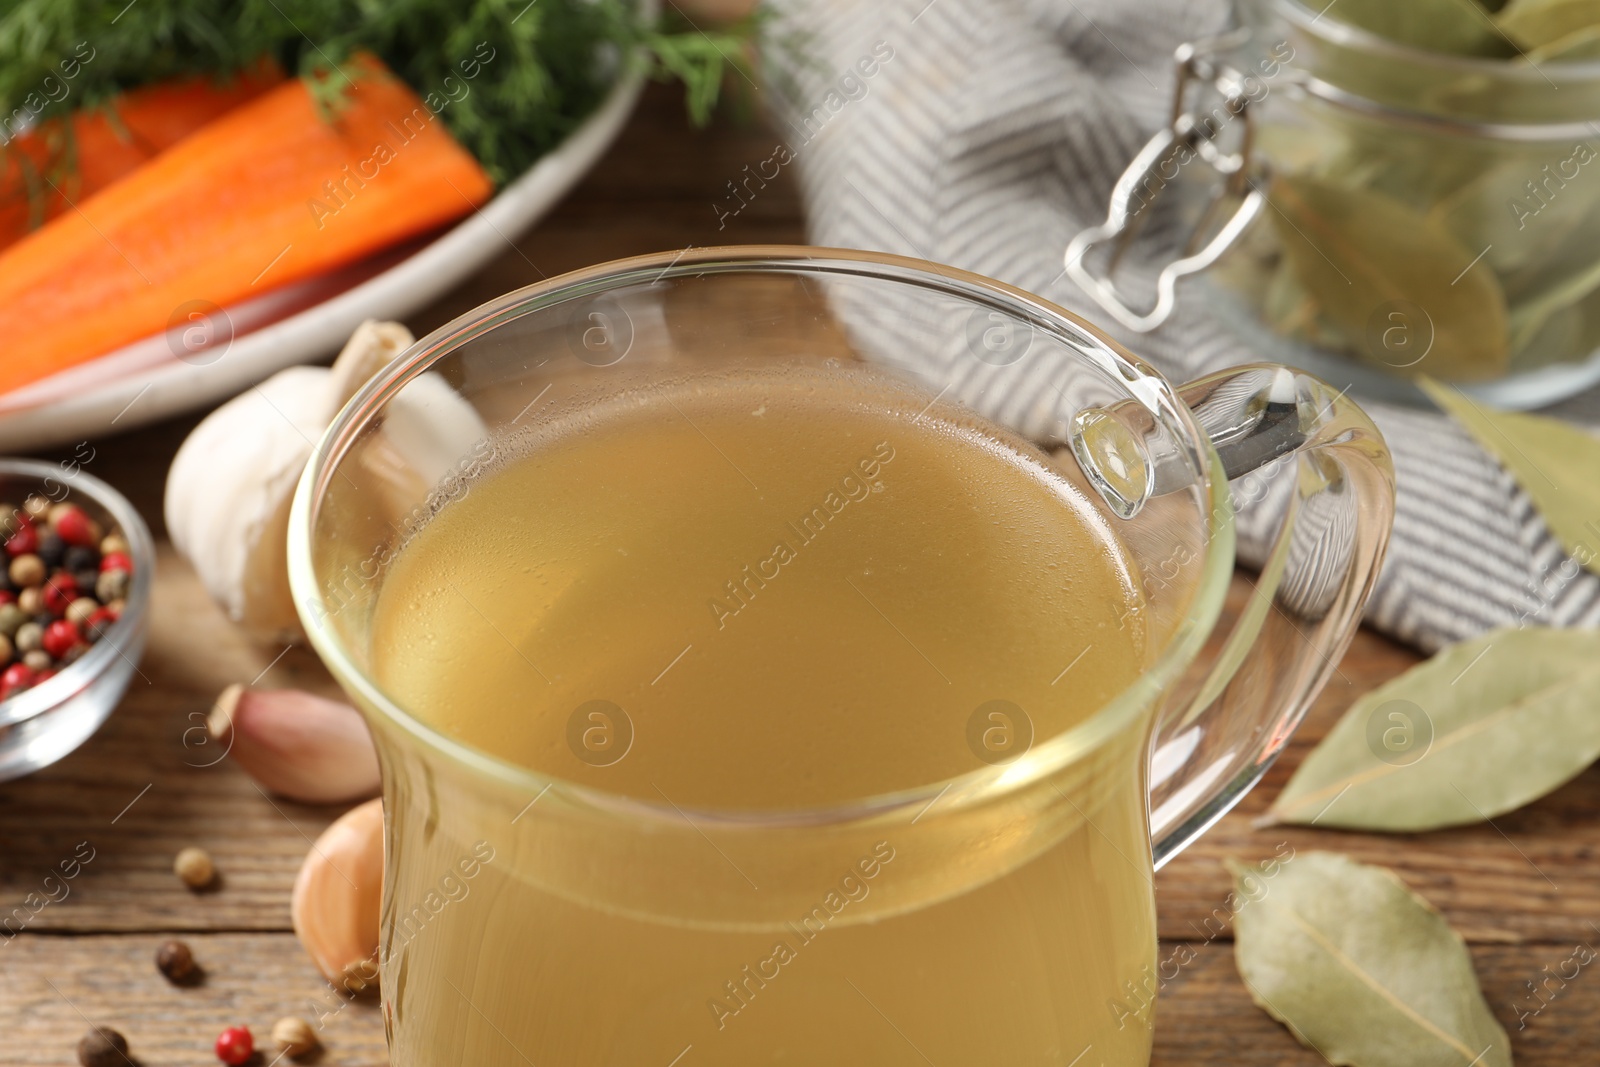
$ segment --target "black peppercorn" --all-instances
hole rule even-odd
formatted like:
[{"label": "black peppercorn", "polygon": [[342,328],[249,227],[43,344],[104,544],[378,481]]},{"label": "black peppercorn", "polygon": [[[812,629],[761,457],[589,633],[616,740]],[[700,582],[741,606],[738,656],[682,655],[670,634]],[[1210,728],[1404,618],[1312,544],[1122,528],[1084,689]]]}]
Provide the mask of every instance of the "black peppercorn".
[{"label": "black peppercorn", "polygon": [[168,980],[174,983],[181,983],[191,978],[195,971],[195,963],[191,950],[184,942],[177,940],[168,940],[160,945],[155,956],[156,966]]},{"label": "black peppercorn", "polygon": [[[72,545],[66,547],[62,559],[61,566],[77,578],[81,573],[88,572],[98,573],[101,555],[95,548],[88,546]],[[79,587],[84,587],[81,581]]]},{"label": "black peppercorn", "polygon": [[91,1027],[80,1040],[77,1047],[77,1056],[82,1067],[122,1067],[131,1061],[127,1055],[128,1045],[126,1039],[118,1032],[107,1027]]},{"label": "black peppercorn", "polygon": [[54,570],[62,565],[67,546],[60,536],[52,532],[43,535],[39,540],[36,553],[50,570]]}]

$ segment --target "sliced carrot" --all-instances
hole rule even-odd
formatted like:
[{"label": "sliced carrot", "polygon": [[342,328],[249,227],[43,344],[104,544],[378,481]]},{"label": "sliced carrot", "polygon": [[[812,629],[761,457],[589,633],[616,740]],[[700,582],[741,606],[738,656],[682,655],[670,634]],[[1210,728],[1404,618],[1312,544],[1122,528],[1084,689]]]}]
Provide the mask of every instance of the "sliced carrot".
[{"label": "sliced carrot", "polygon": [[17,137],[0,154],[0,249],[22,237],[39,222],[54,218],[74,203],[111,184],[210,122],[285,80],[277,62],[267,59],[229,79],[193,78],[147,86],[125,92],[103,106],[79,110],[71,116],[73,164],[67,177],[54,179],[55,189],[35,178],[35,197],[30,201],[29,167],[35,175],[48,174],[57,158],[67,151],[66,120],[50,121]]},{"label": "sliced carrot", "polygon": [[165,329],[198,302],[222,307],[282,285],[317,275],[463,215],[490,197],[490,178],[409,88],[369,57],[355,57],[344,68],[357,76],[346,105],[331,123],[320,116],[303,81],[293,80],[235,109],[0,254],[0,392],[8,391]]}]

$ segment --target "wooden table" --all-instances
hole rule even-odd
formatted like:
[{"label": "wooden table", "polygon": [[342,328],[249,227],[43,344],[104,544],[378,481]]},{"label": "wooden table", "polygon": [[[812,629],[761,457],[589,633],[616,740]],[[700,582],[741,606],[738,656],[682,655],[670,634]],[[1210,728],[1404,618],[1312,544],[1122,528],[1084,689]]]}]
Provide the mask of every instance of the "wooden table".
[{"label": "wooden table", "polygon": [[[123,705],[98,735],[68,759],[30,778],[0,785],[0,914],[22,902],[61,861],[93,849],[66,898],[37,912],[20,935],[0,942],[0,1065],[71,1064],[76,1040],[90,1020],[117,1027],[146,1065],[215,1063],[209,1046],[222,1027],[246,1021],[261,1035],[282,1014],[323,1017],[327,1065],[385,1063],[382,1022],[374,1003],[341,1003],[319,978],[289,930],[288,893],[307,845],[339,812],[270,799],[234,766],[191,742],[216,693],[234,681],[327,688],[322,667],[305,650],[250,647],[225,624],[186,566],[163,541],[149,651]],[[1517,1007],[1537,1008],[1527,985],[1600,933],[1600,773],[1591,770],[1552,796],[1489,826],[1399,838],[1251,826],[1251,820],[1352,699],[1415,662],[1414,654],[1370,632],[1362,632],[1294,743],[1259,789],[1157,878],[1164,959],[1176,941],[1190,942],[1195,954],[1158,999],[1155,1064],[1315,1065],[1324,1062],[1253,1006],[1234,969],[1228,932],[1218,921],[1229,884],[1220,860],[1267,858],[1284,841],[1297,850],[1333,849],[1392,866],[1468,938],[1489,1004],[1510,1032],[1522,1067],[1594,1062],[1600,1035],[1600,979],[1585,970],[1519,1031]],[[499,293],[540,278],[610,258],[704,244],[804,240],[793,179],[775,181],[720,233],[713,207],[746,163],[768,157],[775,137],[761,127],[724,121],[706,132],[688,130],[674,91],[655,88],[603,163],[553,215],[463,287],[410,320],[419,334]],[[193,417],[100,441],[90,470],[126,491],[160,535],[164,474]],[[193,988],[172,989],[150,962],[158,943],[176,933],[189,941],[206,972]],[[222,873],[217,891],[191,895],[170,873],[173,854],[190,843],[208,848]]]}]

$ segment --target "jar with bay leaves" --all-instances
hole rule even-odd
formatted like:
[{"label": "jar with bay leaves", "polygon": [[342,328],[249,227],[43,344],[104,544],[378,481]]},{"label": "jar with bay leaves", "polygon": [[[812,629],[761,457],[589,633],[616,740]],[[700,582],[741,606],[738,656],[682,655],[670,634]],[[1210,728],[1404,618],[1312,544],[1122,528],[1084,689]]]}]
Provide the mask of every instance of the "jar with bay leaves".
[{"label": "jar with bay leaves", "polygon": [[[1424,402],[1407,379],[1421,375],[1462,384],[1476,396],[1504,407],[1537,407],[1600,381],[1600,0],[1341,0],[1334,5],[1296,0],[1235,0],[1233,33],[1181,48],[1173,117],[1123,176],[1105,224],[1080,234],[1067,251],[1067,269],[1090,294],[1132,329],[1151,330],[1173,310],[1172,289],[1181,277],[1206,269],[1221,312],[1260,356],[1293,361],[1366,395]],[[1165,264],[1154,311],[1140,314],[1110,280],[1117,258],[1097,272],[1086,258],[1098,245],[1127,241],[1145,209],[1167,186],[1203,183],[1213,191],[1187,212],[1195,231],[1182,258]],[[1164,199],[1183,204],[1185,194],[1166,191]]]}]

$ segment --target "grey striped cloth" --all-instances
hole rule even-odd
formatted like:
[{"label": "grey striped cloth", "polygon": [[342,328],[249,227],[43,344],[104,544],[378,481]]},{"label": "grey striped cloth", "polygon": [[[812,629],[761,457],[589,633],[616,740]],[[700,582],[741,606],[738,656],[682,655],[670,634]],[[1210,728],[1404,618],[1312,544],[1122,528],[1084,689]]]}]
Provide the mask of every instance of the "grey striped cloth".
[{"label": "grey striped cloth", "polygon": [[[1144,336],[1121,330],[1062,274],[1062,252],[1078,230],[1103,220],[1110,188],[1163,118],[1170,103],[1173,51],[1180,43],[1213,35],[1226,19],[1218,0],[774,0],[775,39],[793,43],[768,55],[768,80],[792,135],[785,145],[801,178],[813,243],[916,255],[1006,281],[1080,312],[1177,381],[1233,364],[1274,358],[1273,351],[1252,349],[1217,318],[1194,288],[1180,290],[1178,311],[1164,328]],[[1398,508],[1389,556],[1367,614],[1369,623],[1425,650],[1506,624],[1600,625],[1600,577],[1572,565],[1521,489],[1463,430],[1434,413],[1369,402],[1363,404],[1387,437],[1398,471]],[[1005,381],[1011,400],[992,413],[1023,431],[1059,401],[1043,369],[1022,363]],[[1242,508],[1240,554],[1251,563],[1263,556],[1283,495],[1270,493]],[[1600,421],[1600,390],[1561,405],[1561,413],[1585,424]],[[1160,230],[1146,230],[1138,244],[1160,251]]]}]

